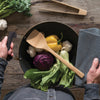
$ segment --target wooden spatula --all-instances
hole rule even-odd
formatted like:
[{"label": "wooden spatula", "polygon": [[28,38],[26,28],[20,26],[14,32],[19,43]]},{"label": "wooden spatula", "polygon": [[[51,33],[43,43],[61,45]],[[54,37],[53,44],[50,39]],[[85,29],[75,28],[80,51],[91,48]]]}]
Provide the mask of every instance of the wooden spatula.
[{"label": "wooden spatula", "polygon": [[48,46],[44,36],[43,35],[43,34],[36,30],[35,30],[33,31],[32,31],[26,40],[31,46],[38,48],[43,49],[49,52],[55,56],[56,57],[68,67],[73,71],[80,77],[83,78],[84,77],[84,73],[83,73],[70,63],[69,62],[65,60],[60,56],[56,53],[50,48]]}]

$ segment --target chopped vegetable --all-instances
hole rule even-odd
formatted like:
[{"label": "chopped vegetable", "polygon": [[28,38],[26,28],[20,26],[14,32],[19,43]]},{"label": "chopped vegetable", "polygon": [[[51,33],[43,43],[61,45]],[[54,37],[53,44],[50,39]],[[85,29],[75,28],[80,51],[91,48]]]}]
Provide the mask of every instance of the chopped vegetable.
[{"label": "chopped vegetable", "polygon": [[51,35],[47,37],[46,36],[46,40],[49,47],[56,52],[59,52],[57,51],[61,50],[62,46],[61,43],[58,43],[59,38],[55,35]]},{"label": "chopped vegetable", "polygon": [[66,50],[68,53],[72,48],[72,44],[70,42],[66,40],[67,41],[65,41],[61,44],[63,45],[62,50]]},{"label": "chopped vegetable", "polygon": [[[72,84],[74,79],[75,74],[76,73],[71,70],[65,65],[61,62],[61,70],[60,68],[62,75],[62,77],[60,81],[59,85],[63,85],[65,87],[71,87]],[[67,51],[63,50],[61,50],[60,55],[61,57],[65,59],[65,60],[69,62],[69,55]]]},{"label": "chopped vegetable", "polygon": [[[44,90],[42,91],[47,91],[50,86],[59,85],[63,85],[65,87],[71,87],[72,84],[74,79],[75,73],[72,71],[66,66],[56,58],[56,63],[49,69],[51,70],[45,71],[41,71],[37,69],[30,69],[25,72],[24,77],[26,79],[30,79],[31,81],[31,86],[37,89]],[[64,50],[63,49],[60,53],[60,56],[64,58],[65,60],[69,61],[69,56],[68,52],[67,52]]]},{"label": "chopped vegetable", "polygon": [[0,19],[0,30],[2,30],[2,31],[6,29],[7,27],[7,21],[4,19]]},{"label": "chopped vegetable", "polygon": [[27,52],[30,56],[31,57],[33,58],[36,54],[36,51],[34,47],[30,46],[29,47],[27,51]]},{"label": "chopped vegetable", "polygon": [[51,68],[54,63],[54,57],[48,52],[42,52],[38,54],[34,57],[33,62],[34,66],[40,70],[49,70],[50,68],[50,66]]},{"label": "chopped vegetable", "polygon": [[57,61],[52,67],[50,70],[46,71],[41,71],[37,69],[30,69],[25,72],[24,77],[26,79],[30,79],[31,81],[31,86],[32,86],[37,89],[40,89],[44,91],[47,91],[49,87],[53,85],[57,82],[59,81],[60,77],[60,69],[59,71],[60,65],[60,61],[57,59],[56,58]]},{"label": "chopped vegetable", "polygon": [[30,0],[0,0],[0,18],[4,18],[15,12],[20,12],[18,13],[23,12],[24,15],[26,15],[30,16],[31,15],[30,12]]}]

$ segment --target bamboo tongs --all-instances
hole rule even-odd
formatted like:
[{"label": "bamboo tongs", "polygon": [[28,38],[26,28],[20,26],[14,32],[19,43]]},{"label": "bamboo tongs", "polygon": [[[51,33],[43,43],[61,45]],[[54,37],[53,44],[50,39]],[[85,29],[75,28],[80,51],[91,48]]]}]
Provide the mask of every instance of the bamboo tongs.
[{"label": "bamboo tongs", "polygon": [[66,3],[61,2],[56,0],[49,0],[51,1],[55,3],[56,3],[69,7],[74,9],[78,11],[76,12],[70,12],[57,10],[47,9],[41,8],[40,11],[45,12],[50,12],[61,13],[75,15],[83,15],[83,16],[87,15],[87,11],[83,9],[76,7],[73,6]]}]

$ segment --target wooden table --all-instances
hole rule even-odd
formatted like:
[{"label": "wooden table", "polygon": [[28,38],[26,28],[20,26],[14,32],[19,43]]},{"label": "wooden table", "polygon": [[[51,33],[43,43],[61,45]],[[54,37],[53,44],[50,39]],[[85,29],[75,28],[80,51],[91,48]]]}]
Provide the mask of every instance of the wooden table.
[{"label": "wooden table", "polygon": [[[31,6],[31,11],[32,15],[31,17],[27,17],[21,14],[16,13],[6,18],[8,22],[8,29],[5,31],[0,31],[0,38],[3,38],[3,36],[8,34],[11,31],[15,31],[17,34],[17,38],[14,39],[14,45],[15,43],[14,50],[14,54],[15,54],[13,59],[12,60],[8,62],[8,64],[7,68],[5,72],[5,78],[2,89],[2,96],[9,91],[13,90],[30,82],[28,81],[30,80],[26,80],[23,78],[23,74],[24,74],[20,66],[19,61],[19,55],[18,55],[20,43],[23,37],[27,31],[30,27],[39,23],[50,21],[56,21],[64,24],[67,25],[71,26],[77,33],[78,34],[80,29],[90,28],[95,27],[100,28],[100,0],[65,0],[61,1],[64,2],[80,8],[87,10],[88,12],[87,16],[77,16],[64,14],[52,13],[43,13],[38,11],[40,10],[38,9],[43,8],[47,9],[45,8],[60,9],[66,11],[67,8],[64,7],[64,8],[59,5],[58,5],[54,3],[47,2],[43,2],[40,0],[33,0],[31,1],[35,3],[33,4],[35,5]],[[84,90],[79,88],[75,88],[71,89],[75,96],[77,100],[82,100],[83,98]]]}]

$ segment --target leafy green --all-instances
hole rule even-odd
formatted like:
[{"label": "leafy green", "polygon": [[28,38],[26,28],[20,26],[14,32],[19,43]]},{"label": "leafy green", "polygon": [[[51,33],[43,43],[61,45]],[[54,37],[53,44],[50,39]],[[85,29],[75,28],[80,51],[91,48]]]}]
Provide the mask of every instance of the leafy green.
[{"label": "leafy green", "polygon": [[27,71],[26,72],[24,75],[24,78],[32,80],[31,81],[31,85],[35,88],[40,89],[44,91],[46,91],[50,85],[52,85],[56,83],[57,81],[57,77],[54,76],[57,76],[59,73],[60,66],[60,62],[57,58],[56,61],[57,59],[57,63],[53,65],[53,67],[48,71],[41,71],[37,69],[30,69]]},{"label": "leafy green", "polygon": [[[50,70],[46,71],[41,71],[37,69],[30,69],[25,72],[24,77],[26,79],[30,79],[31,81],[31,86],[32,86],[37,89],[44,90],[42,91],[47,91],[50,86],[53,86],[57,84],[58,85],[63,85],[65,87],[71,87],[72,84],[74,79],[75,73],[72,71],[66,66],[56,58],[56,62],[52,67]],[[67,61],[69,61],[69,55],[67,51],[64,50],[60,52],[60,56],[62,57]]]},{"label": "leafy green", "polygon": [[30,13],[30,0],[0,0],[0,18],[4,18],[15,12],[20,12],[18,13],[24,12],[22,13],[28,16],[32,15]]},{"label": "leafy green", "polygon": [[[71,87],[72,84],[74,79],[75,73],[72,71],[67,67],[66,68],[66,64],[65,66],[61,61],[61,70],[60,68],[61,72],[62,73],[63,73],[62,77],[59,83],[59,85],[63,85],[65,87]],[[69,56],[68,52],[67,52],[64,50],[63,49],[60,53],[60,56],[65,59],[65,60],[69,62]]]}]

